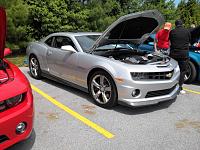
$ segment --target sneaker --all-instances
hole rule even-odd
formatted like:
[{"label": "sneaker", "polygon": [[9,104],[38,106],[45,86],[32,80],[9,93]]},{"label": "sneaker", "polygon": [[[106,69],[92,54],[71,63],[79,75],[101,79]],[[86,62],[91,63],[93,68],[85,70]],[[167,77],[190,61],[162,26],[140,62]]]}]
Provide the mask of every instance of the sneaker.
[{"label": "sneaker", "polygon": [[186,91],[182,90],[179,92],[182,94],[186,94]]}]

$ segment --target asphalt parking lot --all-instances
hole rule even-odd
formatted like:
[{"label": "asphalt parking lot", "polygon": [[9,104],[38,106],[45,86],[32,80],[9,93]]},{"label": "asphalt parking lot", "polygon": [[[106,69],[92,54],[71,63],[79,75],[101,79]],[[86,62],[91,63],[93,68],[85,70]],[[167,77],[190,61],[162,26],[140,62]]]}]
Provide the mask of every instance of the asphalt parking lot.
[{"label": "asphalt parking lot", "polygon": [[30,77],[28,73],[28,68],[23,67],[21,69],[30,81],[32,85],[34,97],[35,109],[35,116],[34,129],[29,139],[13,146],[8,150],[53,150],[57,149],[62,150],[78,150],[76,149],[87,150],[93,149],[100,150],[104,149],[113,150],[113,149],[126,150],[132,149],[145,150],[200,150],[200,84],[183,85],[188,90],[187,94],[178,96],[177,99],[161,103],[156,105],[138,108],[131,108],[123,106],[118,106],[110,110],[101,108],[95,105],[88,94],[76,89],[55,82],[47,79],[40,80],[36,80]]}]

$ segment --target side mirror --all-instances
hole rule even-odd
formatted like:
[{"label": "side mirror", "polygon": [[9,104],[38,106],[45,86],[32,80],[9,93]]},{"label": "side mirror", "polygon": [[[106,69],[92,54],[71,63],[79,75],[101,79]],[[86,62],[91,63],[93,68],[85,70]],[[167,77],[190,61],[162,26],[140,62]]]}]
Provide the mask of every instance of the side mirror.
[{"label": "side mirror", "polygon": [[70,45],[64,45],[66,46],[62,46],[61,49],[66,51],[70,51],[76,53],[77,51]]},{"label": "side mirror", "polygon": [[4,51],[4,57],[9,55],[13,52],[9,49],[11,48],[5,48]]}]

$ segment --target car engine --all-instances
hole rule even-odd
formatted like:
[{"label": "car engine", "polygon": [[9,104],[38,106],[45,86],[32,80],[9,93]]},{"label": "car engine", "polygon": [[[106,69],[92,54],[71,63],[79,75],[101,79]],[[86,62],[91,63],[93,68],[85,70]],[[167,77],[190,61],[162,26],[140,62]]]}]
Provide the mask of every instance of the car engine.
[{"label": "car engine", "polygon": [[160,62],[165,63],[169,61],[170,59],[169,57],[162,55],[158,54],[150,53],[143,51],[132,50],[120,49],[115,50],[101,51],[95,51],[94,54],[97,55],[103,56],[111,59],[118,60],[125,63],[130,64],[146,64]]}]

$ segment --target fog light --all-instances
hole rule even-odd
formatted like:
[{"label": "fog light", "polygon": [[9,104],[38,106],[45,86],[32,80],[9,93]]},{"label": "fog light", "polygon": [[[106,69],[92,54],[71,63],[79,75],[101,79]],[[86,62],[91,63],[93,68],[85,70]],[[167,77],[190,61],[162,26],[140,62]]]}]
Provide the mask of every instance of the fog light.
[{"label": "fog light", "polygon": [[26,131],[26,123],[22,122],[18,124],[16,128],[16,132],[17,134],[21,134],[24,133],[25,129]]},{"label": "fog light", "polygon": [[132,91],[132,96],[135,97],[139,95],[140,94],[140,90],[138,89],[136,89]]}]

